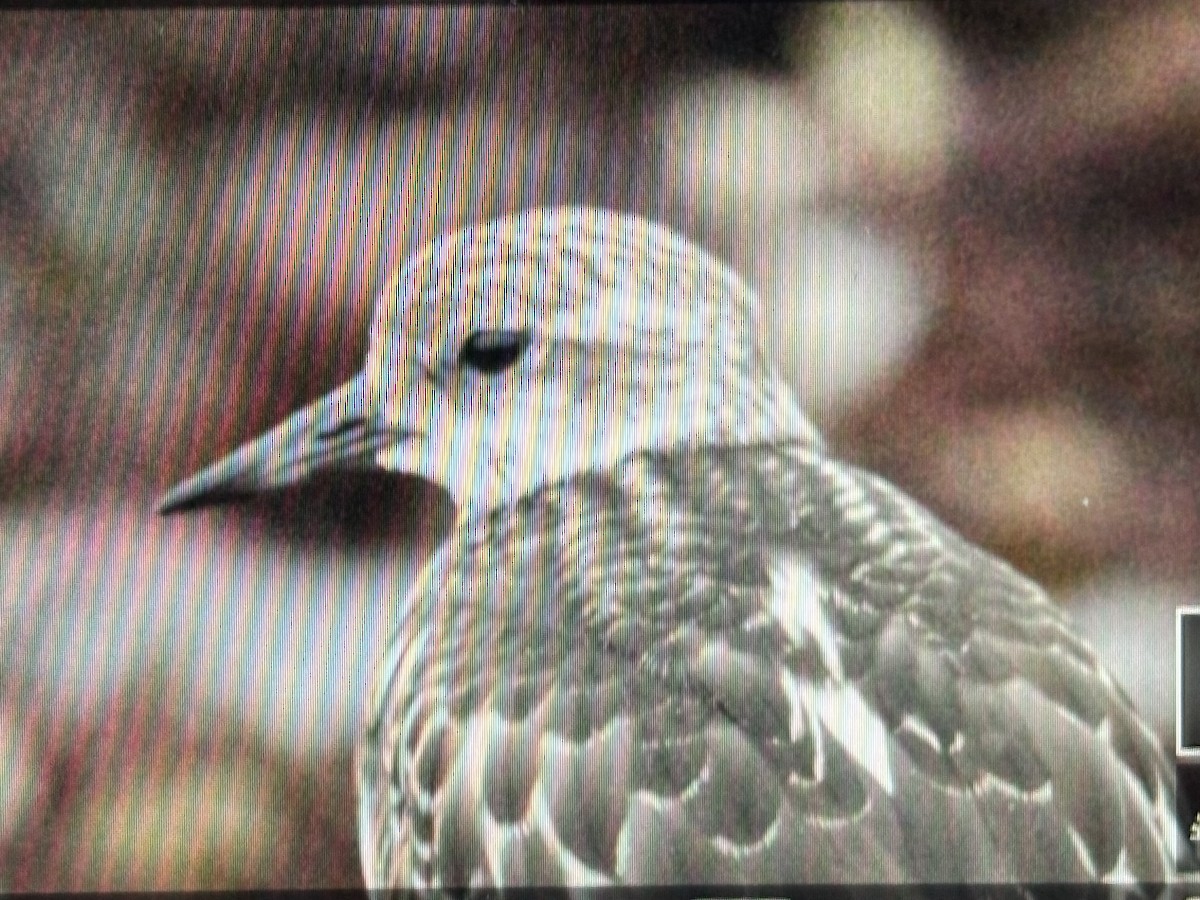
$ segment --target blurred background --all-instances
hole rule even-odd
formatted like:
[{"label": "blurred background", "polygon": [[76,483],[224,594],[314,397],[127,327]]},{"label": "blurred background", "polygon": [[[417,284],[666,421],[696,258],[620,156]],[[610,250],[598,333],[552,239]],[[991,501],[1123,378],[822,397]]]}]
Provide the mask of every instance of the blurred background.
[{"label": "blurred background", "polygon": [[805,404],[840,454],[884,473],[960,529],[1051,587],[1168,742],[1173,742],[1173,607],[1196,600],[1200,558],[1200,15],[1193,4],[1004,2],[592,9],[405,8],[40,11],[0,14],[0,888],[27,890],[358,886],[351,756],[373,670],[395,622],[395,603],[447,528],[453,511],[443,495],[413,479],[379,475],[332,476],[246,504],[163,519],[152,513],[157,493],[357,370],[375,295],[398,260],[443,229],[528,206],[582,202],[638,212],[676,227],[729,260],[762,291],[769,340]]}]

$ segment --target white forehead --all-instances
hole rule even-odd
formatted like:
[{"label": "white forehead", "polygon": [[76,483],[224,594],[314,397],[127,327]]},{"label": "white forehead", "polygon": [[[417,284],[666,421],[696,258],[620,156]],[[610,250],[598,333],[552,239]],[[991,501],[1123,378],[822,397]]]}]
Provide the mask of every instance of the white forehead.
[{"label": "white forehead", "polygon": [[379,301],[372,332],[372,349],[386,354],[408,347],[435,347],[477,328],[534,328],[569,340],[622,340],[666,332],[675,340],[704,341],[723,333],[731,342],[754,341],[757,314],[753,292],[727,267],[671,230],[633,216],[586,208],[561,208],[529,211],[443,235],[423,249],[402,268]]}]

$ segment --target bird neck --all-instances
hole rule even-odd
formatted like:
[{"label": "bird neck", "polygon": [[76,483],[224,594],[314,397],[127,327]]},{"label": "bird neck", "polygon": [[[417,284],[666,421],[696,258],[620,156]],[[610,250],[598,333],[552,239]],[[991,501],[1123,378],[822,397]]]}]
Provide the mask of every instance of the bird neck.
[{"label": "bird neck", "polygon": [[652,516],[655,508],[663,503],[680,505],[732,528],[763,511],[755,509],[773,498],[792,497],[795,485],[779,480],[796,469],[796,459],[810,460],[824,454],[823,442],[812,427],[758,441],[689,441],[670,446],[632,450],[609,466],[582,470],[514,497],[484,506],[459,506],[455,527],[469,532],[492,529],[497,523],[521,521],[532,509],[577,506],[581,497],[602,497],[628,509],[641,510]]},{"label": "bird neck", "polygon": [[700,448],[715,452],[740,448],[746,450],[791,444],[821,447],[821,435],[801,411],[788,386],[773,369],[764,366],[709,390],[699,389],[680,396],[660,390],[639,403],[615,404],[615,410],[602,416],[583,407],[578,415],[568,414],[545,429],[520,428],[503,430],[504,441],[488,456],[492,470],[470,472],[458,467],[443,474],[457,505],[459,525],[491,515],[547,488],[579,477],[607,475],[633,457],[690,454]]}]

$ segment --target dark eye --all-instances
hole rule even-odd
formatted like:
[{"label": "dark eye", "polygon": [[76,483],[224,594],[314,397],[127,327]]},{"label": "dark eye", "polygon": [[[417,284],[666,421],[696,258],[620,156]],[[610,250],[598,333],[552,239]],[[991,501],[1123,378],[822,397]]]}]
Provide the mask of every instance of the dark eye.
[{"label": "dark eye", "polygon": [[529,332],[524,330],[481,330],[470,335],[464,343],[460,355],[461,363],[489,375],[497,373],[507,368],[516,362],[529,344]]}]

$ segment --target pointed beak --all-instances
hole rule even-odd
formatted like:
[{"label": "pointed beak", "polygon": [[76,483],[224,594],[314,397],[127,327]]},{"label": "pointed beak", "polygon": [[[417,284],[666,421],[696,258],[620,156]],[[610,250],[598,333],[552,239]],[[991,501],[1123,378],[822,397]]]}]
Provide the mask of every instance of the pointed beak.
[{"label": "pointed beak", "polygon": [[382,426],[365,403],[363,380],[360,376],[292,415],[263,435],[246,444],[167,491],[157,503],[157,511],[164,514],[241,499],[255,492],[300,481],[322,469],[372,467],[377,451],[404,439],[404,432]]}]

